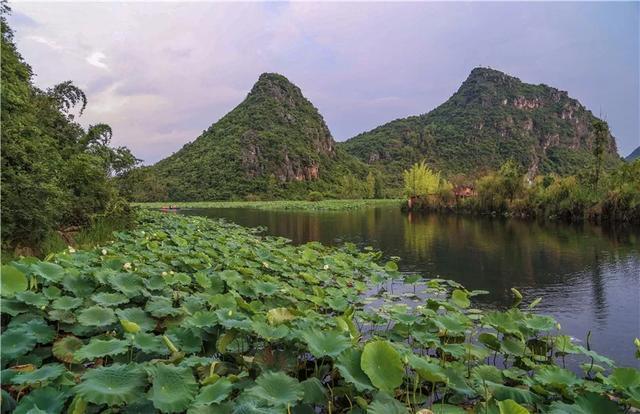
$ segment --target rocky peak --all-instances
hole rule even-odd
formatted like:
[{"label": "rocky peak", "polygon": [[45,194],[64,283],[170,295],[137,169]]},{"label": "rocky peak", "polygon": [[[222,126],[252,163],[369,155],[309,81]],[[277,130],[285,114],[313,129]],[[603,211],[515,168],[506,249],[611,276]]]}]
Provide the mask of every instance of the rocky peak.
[{"label": "rocky peak", "polygon": [[284,76],[276,73],[263,73],[254,85],[249,93],[248,98],[263,98],[272,99],[281,104],[289,106],[295,106],[306,101],[300,89]]}]

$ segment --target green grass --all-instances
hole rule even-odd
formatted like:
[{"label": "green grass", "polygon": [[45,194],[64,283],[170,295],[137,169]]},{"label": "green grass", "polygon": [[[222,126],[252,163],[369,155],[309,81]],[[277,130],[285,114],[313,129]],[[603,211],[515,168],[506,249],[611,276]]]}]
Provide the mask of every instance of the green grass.
[{"label": "green grass", "polygon": [[333,200],[313,201],[291,200],[265,201],[221,201],[199,202],[159,202],[133,203],[134,206],[151,209],[157,209],[168,206],[176,206],[180,208],[252,208],[270,210],[288,210],[311,211],[339,211],[390,205],[401,205],[402,200],[398,199],[363,199],[351,200]]}]

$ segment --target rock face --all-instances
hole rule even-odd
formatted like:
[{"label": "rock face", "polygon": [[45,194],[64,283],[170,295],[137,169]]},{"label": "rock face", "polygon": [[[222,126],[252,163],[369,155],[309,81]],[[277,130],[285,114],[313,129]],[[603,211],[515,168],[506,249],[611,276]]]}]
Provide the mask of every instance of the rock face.
[{"label": "rock face", "polygon": [[205,131],[194,141],[186,145],[178,152],[156,164],[153,168],[169,183],[169,198],[175,200],[206,200],[236,198],[249,194],[261,194],[269,191],[268,186],[285,187],[290,183],[300,183],[332,180],[336,169],[350,169],[344,164],[359,165],[362,170],[366,167],[337,147],[325,122],[315,107],[303,95],[300,89],[280,74],[266,73],[261,75],[243,102]]},{"label": "rock face", "polygon": [[[561,174],[573,173],[592,160],[592,151],[595,139],[591,123],[596,119],[592,113],[565,92],[548,86],[527,84],[500,71],[476,67],[455,94],[443,104],[427,114],[396,120],[359,135],[342,144],[347,151],[367,163],[380,165],[392,174],[424,158],[429,164],[449,174],[461,173],[474,174],[497,168],[508,159],[514,159],[531,175],[554,172]],[[607,160],[609,164],[619,162],[614,136],[608,136],[606,144]]]}]

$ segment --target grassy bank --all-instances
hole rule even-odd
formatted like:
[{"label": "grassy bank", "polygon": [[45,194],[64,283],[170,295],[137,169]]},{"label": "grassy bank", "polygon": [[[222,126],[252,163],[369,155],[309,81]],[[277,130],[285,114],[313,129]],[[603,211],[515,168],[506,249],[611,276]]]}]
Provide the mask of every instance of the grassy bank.
[{"label": "grassy bank", "polygon": [[[17,412],[110,412],[267,413],[349,412],[354,413],[407,413],[427,409],[440,413],[475,413],[574,412],[618,413],[640,404],[640,372],[633,368],[615,368],[613,362],[565,336],[552,318],[529,312],[537,303],[521,304],[517,290],[511,308],[487,312],[473,308],[473,299],[482,291],[469,291],[452,281],[409,279],[426,298],[411,295],[403,298],[410,306],[398,302],[398,297],[381,288],[391,280],[404,278],[395,262],[379,263],[379,253],[358,251],[352,244],[333,249],[314,242],[297,247],[280,238],[264,237],[237,225],[202,218],[141,212],[136,230],[117,234],[115,242],[104,247],[55,254],[50,261],[22,260],[2,267],[2,410]],[[565,356],[584,361],[580,375],[563,368]],[[373,290],[380,305],[372,309],[364,293]]]},{"label": "grassy bank", "polygon": [[270,210],[288,210],[311,211],[339,211],[373,207],[377,206],[394,205],[400,206],[403,200],[395,199],[349,199],[345,200],[329,200],[315,201],[293,200],[259,201],[222,201],[200,202],[161,202],[133,203],[133,205],[144,208],[157,209],[168,206],[175,206],[181,208],[252,208]]}]

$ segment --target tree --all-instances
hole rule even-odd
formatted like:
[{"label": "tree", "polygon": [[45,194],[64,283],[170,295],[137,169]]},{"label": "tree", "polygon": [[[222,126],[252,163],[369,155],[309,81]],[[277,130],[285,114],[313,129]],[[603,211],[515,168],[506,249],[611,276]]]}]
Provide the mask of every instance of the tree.
[{"label": "tree", "polygon": [[512,160],[507,160],[501,167],[499,171],[500,184],[502,194],[512,202],[516,194],[520,192],[523,186],[523,182],[521,169],[516,162]]},{"label": "tree", "polygon": [[423,160],[422,162],[414,164],[410,169],[403,172],[404,184],[404,191],[406,195],[410,197],[417,196],[424,196],[437,193],[446,182],[441,177],[439,172],[436,172],[427,167],[426,163]]},{"label": "tree", "polygon": [[369,171],[369,172],[366,179],[366,197],[372,199],[370,198],[375,198],[376,194],[376,178],[372,171]]},{"label": "tree", "polygon": [[605,147],[609,133],[609,129],[608,124],[604,121],[597,119],[592,122],[595,133],[595,141],[593,150],[593,154],[595,158],[594,173],[594,189],[597,191],[602,168],[603,158]]}]

